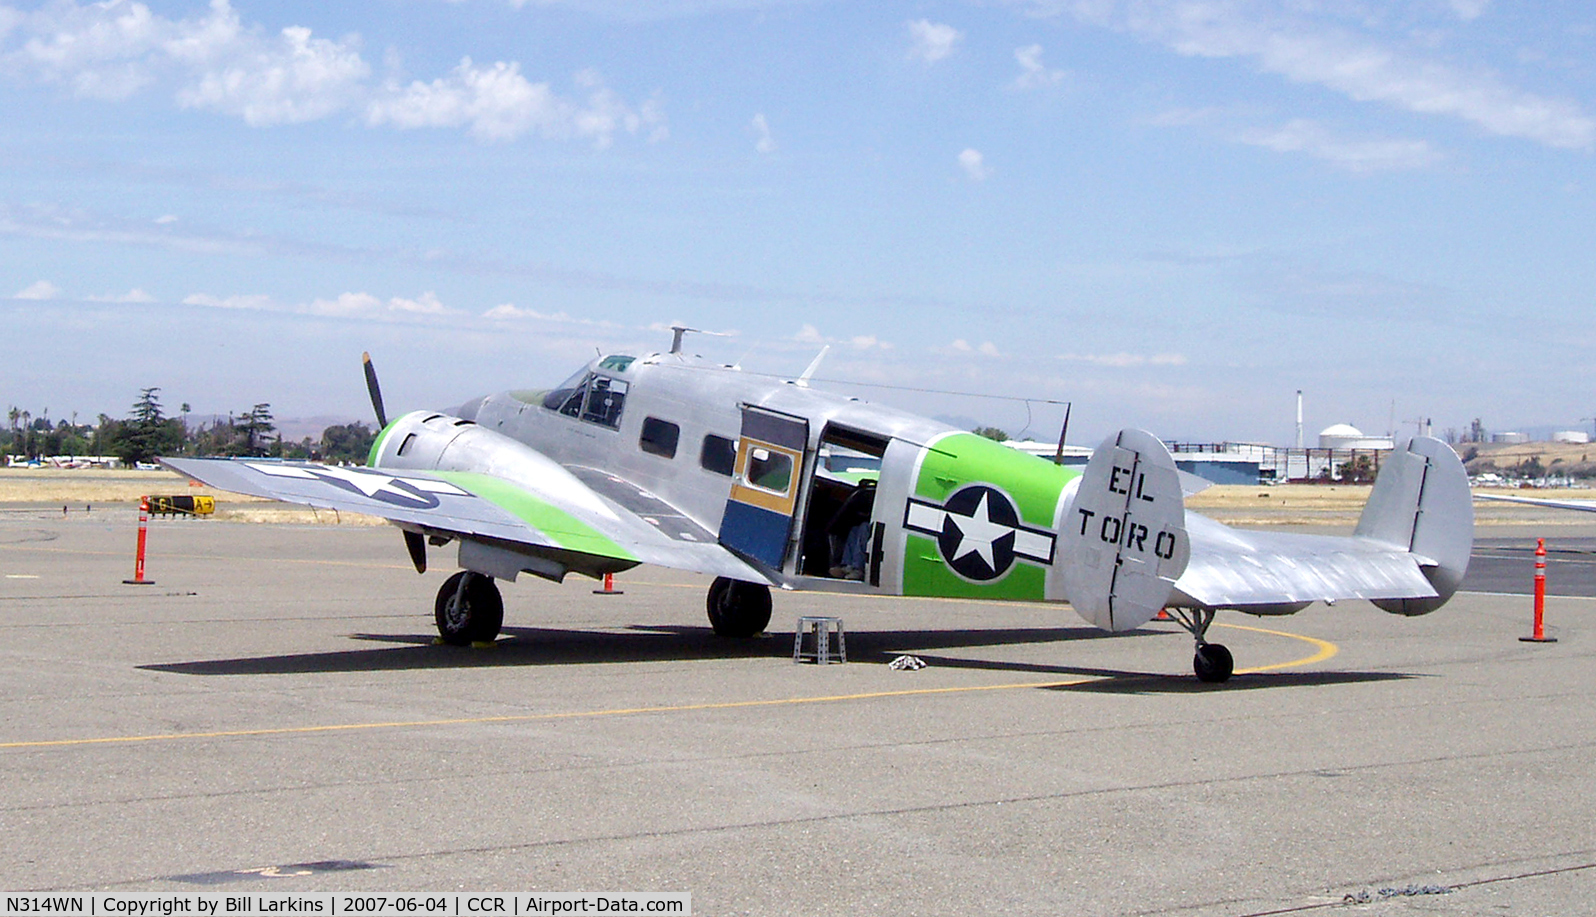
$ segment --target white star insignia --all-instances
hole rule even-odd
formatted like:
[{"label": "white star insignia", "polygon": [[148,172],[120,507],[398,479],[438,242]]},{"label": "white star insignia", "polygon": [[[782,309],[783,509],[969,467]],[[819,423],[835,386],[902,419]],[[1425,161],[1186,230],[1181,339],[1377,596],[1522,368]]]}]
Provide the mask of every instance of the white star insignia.
[{"label": "white star insignia", "polygon": [[986,564],[989,569],[997,569],[992,542],[1015,531],[1012,527],[992,521],[991,512],[988,502],[990,494],[984,493],[970,516],[949,512],[948,517],[960,534],[960,542],[952,559],[956,561],[972,553],[977,554]]}]

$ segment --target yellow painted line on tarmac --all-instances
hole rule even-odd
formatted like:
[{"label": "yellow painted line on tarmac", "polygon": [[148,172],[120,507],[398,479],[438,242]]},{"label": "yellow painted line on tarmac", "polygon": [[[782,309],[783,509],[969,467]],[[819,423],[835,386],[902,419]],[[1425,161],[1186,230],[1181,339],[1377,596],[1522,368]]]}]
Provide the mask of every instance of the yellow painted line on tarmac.
[{"label": "yellow painted line on tarmac", "polygon": [[834,695],[707,703],[480,717],[362,723],[202,732],[0,743],[0,748],[27,748],[257,736],[300,734],[360,730],[529,722],[651,714],[826,703],[878,698],[1069,686],[1100,680],[1095,677],[1071,680],[915,689]]},{"label": "yellow painted line on tarmac", "polygon": [[1333,643],[1304,635],[1244,625],[1215,623],[1215,626],[1248,631],[1304,641],[1318,647],[1318,652],[1310,656],[1287,662],[1234,670],[1236,674],[1247,674],[1305,666],[1331,658],[1339,652],[1339,647]]},{"label": "yellow painted line on tarmac", "polygon": [[[38,748],[283,735],[298,735],[380,729],[391,729],[534,722],[576,719],[817,704],[887,698],[1044,688],[1058,688],[1111,680],[1093,677],[1079,679],[911,689],[769,699],[496,716],[338,724],[315,726],[287,727],[13,742],[0,743],[0,749]],[[1237,675],[1309,665],[1330,658],[1339,651],[1336,645],[1319,639],[1286,632],[1240,625],[1215,625],[1307,642],[1319,648],[1315,654],[1287,662],[1236,670]]]}]

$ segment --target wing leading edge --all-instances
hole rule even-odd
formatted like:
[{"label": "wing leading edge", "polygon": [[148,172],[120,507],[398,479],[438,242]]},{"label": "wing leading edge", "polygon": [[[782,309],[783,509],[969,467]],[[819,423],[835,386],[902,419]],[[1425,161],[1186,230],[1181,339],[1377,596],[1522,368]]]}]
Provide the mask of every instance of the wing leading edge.
[{"label": "wing leading edge", "polygon": [[488,562],[492,575],[510,578],[520,569],[558,580],[568,571],[597,576],[645,563],[704,574],[763,582],[766,578],[717,544],[674,539],[614,501],[592,491],[574,477],[539,490],[495,475],[469,471],[337,467],[314,463],[217,459],[162,458],[163,465],[218,489],[276,500],[381,517],[408,530],[460,539],[463,566],[476,567]]}]

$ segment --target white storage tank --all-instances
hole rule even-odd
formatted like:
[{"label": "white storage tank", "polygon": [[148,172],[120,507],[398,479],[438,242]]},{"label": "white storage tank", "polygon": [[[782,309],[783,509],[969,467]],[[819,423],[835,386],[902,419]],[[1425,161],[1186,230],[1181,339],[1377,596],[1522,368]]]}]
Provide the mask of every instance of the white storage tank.
[{"label": "white storage tank", "polygon": [[1393,448],[1393,443],[1390,437],[1366,435],[1354,426],[1344,423],[1339,423],[1326,428],[1319,433],[1319,448],[1341,450],[1388,450]]}]

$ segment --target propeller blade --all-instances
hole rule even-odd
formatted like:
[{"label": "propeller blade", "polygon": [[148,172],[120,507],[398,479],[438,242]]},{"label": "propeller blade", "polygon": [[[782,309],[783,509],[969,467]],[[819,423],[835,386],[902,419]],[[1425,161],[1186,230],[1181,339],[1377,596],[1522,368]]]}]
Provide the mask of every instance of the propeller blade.
[{"label": "propeller blade", "polygon": [[364,352],[362,356],[365,376],[368,390],[380,429],[387,427],[388,422],[374,366],[368,352]]},{"label": "propeller blade", "polygon": [[425,573],[427,568],[426,547],[424,538],[422,534],[404,529],[403,534],[407,549],[414,565],[418,573]]}]

